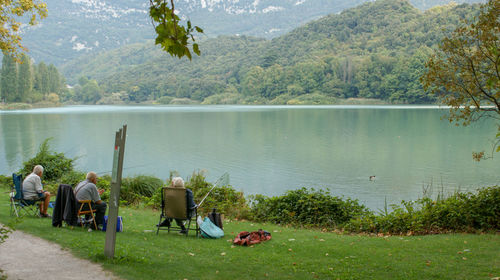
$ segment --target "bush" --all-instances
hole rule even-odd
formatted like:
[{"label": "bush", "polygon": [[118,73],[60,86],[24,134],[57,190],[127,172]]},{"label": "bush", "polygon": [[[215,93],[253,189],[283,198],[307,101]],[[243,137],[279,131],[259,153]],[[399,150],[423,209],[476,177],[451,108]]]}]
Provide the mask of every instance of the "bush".
[{"label": "bush", "polygon": [[174,98],[175,97],[169,96],[163,96],[158,99],[155,101],[159,104],[170,104],[171,102]]},{"label": "bush", "polygon": [[496,186],[482,189],[475,193],[456,193],[445,199],[439,199],[435,201],[427,197],[414,201],[407,202],[403,200],[402,205],[392,205],[393,212],[387,213],[383,213],[379,216],[373,215],[368,215],[351,220],[345,227],[346,230],[354,232],[367,232],[397,234],[408,233],[423,234],[456,231],[464,232],[496,230],[500,230],[500,187]]},{"label": "bush", "polygon": [[160,190],[163,185],[163,181],[161,179],[151,176],[140,175],[135,177],[129,178],[123,178],[121,186],[120,199],[121,200],[128,204],[136,204],[142,201],[146,198],[151,198],[156,192],[159,188]]},{"label": "bush", "polygon": [[303,225],[310,226],[335,228],[341,226],[356,217],[370,213],[365,206],[359,204],[357,200],[343,199],[333,196],[327,191],[310,189],[303,188],[296,190],[287,191],[285,195],[271,198],[261,195],[252,196],[251,211],[254,220],[271,222],[281,224]]},{"label": "bush", "polygon": [[0,175],[0,185],[7,187],[13,184],[12,177],[10,176],[6,176]]},{"label": "bush", "polygon": [[51,151],[49,143],[50,139],[49,137],[40,145],[38,153],[34,157],[27,161],[23,163],[23,169],[20,170],[20,173],[25,177],[31,173],[35,165],[42,165],[44,168],[43,176],[46,181],[52,182],[56,182],[61,178],[63,174],[73,171],[73,165],[74,159],[70,159],[65,157],[64,153],[58,153]]},{"label": "bush", "polygon": [[[217,212],[223,213],[226,217],[237,218],[245,218],[248,216],[249,208],[242,192],[237,191],[230,186],[216,186],[207,197],[197,212],[201,215],[205,215],[211,212],[213,208],[217,208]],[[194,171],[192,176],[186,179],[185,186],[193,191],[195,203],[200,203],[203,198],[210,190],[213,186],[213,184],[206,181],[205,175],[203,171]],[[169,181],[171,181],[173,174],[171,174]]]},{"label": "bush", "polygon": [[76,171],[73,170],[68,172],[63,173],[60,179],[59,178],[59,183],[63,184],[67,184],[72,186],[74,188],[75,186],[86,178],[86,174],[84,172]]}]

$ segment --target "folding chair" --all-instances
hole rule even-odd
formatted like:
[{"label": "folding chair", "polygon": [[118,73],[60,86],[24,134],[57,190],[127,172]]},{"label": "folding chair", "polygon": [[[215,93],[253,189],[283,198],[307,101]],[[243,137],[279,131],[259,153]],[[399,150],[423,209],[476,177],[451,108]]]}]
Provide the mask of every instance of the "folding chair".
[{"label": "folding chair", "polygon": [[41,199],[33,200],[27,200],[23,198],[22,181],[22,175],[18,175],[14,173],[12,175],[13,181],[13,185],[11,185],[10,200],[10,215],[13,216],[14,214],[18,217],[26,215],[30,215],[39,216],[39,204],[41,203]]},{"label": "folding chair", "polygon": [[157,226],[157,235],[159,232],[159,230],[166,230],[160,226],[167,218],[170,222],[167,227],[169,233],[171,229],[177,231],[183,229],[179,226],[173,226],[173,219],[186,220],[187,226],[185,223],[186,233],[185,233],[187,238],[190,229],[196,231],[196,237],[198,237],[200,230],[196,221],[194,222],[194,226],[191,226],[191,221],[197,217],[197,205],[189,210],[187,206],[186,188],[163,187],[161,195],[162,211],[161,211],[159,224]]},{"label": "folding chair", "polygon": [[83,219],[80,218],[81,221],[87,221],[85,222],[81,222],[81,226],[83,227],[88,223],[93,222],[95,230],[96,228],[97,230],[97,225],[95,220],[95,216],[94,214],[97,210],[92,208],[91,201],[92,200],[79,200],[80,206],[76,216],[80,217],[83,215],[88,216],[89,214],[92,218],[91,220]]}]

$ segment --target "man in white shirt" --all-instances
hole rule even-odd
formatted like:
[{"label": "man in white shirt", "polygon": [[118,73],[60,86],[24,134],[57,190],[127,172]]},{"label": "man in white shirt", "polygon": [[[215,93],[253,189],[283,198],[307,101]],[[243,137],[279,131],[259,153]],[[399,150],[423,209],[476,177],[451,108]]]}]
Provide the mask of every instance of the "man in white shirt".
[{"label": "man in white shirt", "polygon": [[36,165],[34,168],[32,173],[26,177],[22,184],[23,194],[23,199],[29,204],[33,204],[37,201],[43,201],[39,204],[40,210],[40,216],[44,218],[51,217],[47,213],[48,208],[50,200],[50,193],[44,190],[41,182],[41,178],[43,174],[44,168],[40,165]]}]

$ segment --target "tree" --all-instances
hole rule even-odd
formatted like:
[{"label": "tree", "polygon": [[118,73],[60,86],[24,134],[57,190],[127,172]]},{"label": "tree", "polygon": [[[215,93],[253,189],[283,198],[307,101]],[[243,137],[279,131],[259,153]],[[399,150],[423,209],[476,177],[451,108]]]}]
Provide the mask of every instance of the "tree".
[{"label": "tree", "polygon": [[21,63],[18,67],[17,90],[18,96],[17,100],[21,102],[25,102],[30,96],[33,84],[32,77],[30,60],[25,54],[21,54],[21,60],[20,58]]},{"label": "tree", "polygon": [[14,102],[17,95],[17,66],[13,56],[6,52],[5,51],[2,59],[1,82],[1,100],[5,102]]},{"label": "tree", "polygon": [[29,25],[37,25],[37,18],[41,19],[47,16],[46,4],[36,0],[9,0],[5,1],[0,1],[0,50],[18,59],[18,49],[26,50],[24,46],[21,45],[21,37],[18,32],[21,26],[19,19],[28,16],[29,18]]},{"label": "tree", "polygon": [[[180,19],[175,13],[175,7],[174,0],[149,0],[150,4],[150,9],[149,13],[157,35],[155,43],[161,45],[164,50],[173,56],[181,57],[186,56],[191,60],[192,56],[189,48],[190,40],[193,41],[192,48],[193,52],[200,56],[199,46],[195,43],[194,32],[204,33],[199,26],[193,26],[188,19],[186,26],[180,25]],[[22,18],[29,18],[28,25],[36,25],[38,19],[44,19],[47,15],[47,5],[41,1],[35,0],[8,0],[4,1],[0,1],[0,49],[18,59],[18,53],[19,49],[25,51],[27,50],[21,43],[22,38],[19,34],[20,28],[22,23],[18,21]]]},{"label": "tree", "polygon": [[[500,0],[490,0],[482,6],[479,16],[471,22],[465,21],[464,25],[459,27],[448,37],[441,42],[438,52],[431,56],[426,65],[427,71],[421,78],[425,89],[430,91],[437,95],[442,102],[450,107],[448,120],[457,124],[467,125],[485,116],[500,119],[500,71],[499,67],[500,57],[499,43],[500,27]],[[484,152],[474,154],[475,160],[480,160]],[[500,125],[499,132],[496,136],[500,142]],[[495,151],[500,151],[500,145]]]},{"label": "tree", "polygon": [[49,93],[59,93],[60,91],[61,85],[61,81],[59,73],[56,67],[52,64],[51,63],[48,67],[48,89]]},{"label": "tree", "polygon": [[36,68],[35,83],[34,88],[45,97],[49,92],[49,71],[47,66],[44,62],[40,62]]}]

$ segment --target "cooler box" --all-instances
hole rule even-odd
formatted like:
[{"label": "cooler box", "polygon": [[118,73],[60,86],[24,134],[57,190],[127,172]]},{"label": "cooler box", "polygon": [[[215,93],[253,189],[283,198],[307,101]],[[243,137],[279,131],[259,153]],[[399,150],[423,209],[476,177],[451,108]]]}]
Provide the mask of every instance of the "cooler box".
[{"label": "cooler box", "polygon": [[[123,217],[119,216],[117,218],[116,232],[122,232],[123,230],[123,223],[122,218]],[[106,231],[107,227],[108,216],[106,214],[104,217],[104,221],[102,229],[102,231]]]}]

